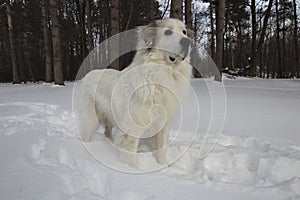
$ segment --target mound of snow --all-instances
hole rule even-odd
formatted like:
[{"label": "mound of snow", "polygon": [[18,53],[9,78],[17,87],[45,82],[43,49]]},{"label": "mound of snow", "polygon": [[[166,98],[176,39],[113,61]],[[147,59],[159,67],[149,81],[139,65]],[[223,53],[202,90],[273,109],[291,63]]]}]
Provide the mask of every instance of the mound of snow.
[{"label": "mound of snow", "polygon": [[[194,109],[187,100],[186,106],[191,115],[184,121],[184,131],[170,133],[170,143],[167,150],[167,159],[171,162],[170,166],[164,167],[158,164],[149,152],[149,146],[142,146],[138,158],[138,169],[133,169],[120,161],[113,145],[99,133],[98,140],[84,144],[78,139],[71,109],[71,96],[72,88],[70,84],[65,87],[52,88],[48,85],[41,85],[11,86],[7,84],[0,85],[1,89],[0,110],[0,176],[1,180],[0,189],[1,199],[126,199],[156,200],[165,199],[218,199],[300,199],[300,151],[298,130],[300,87],[299,80],[267,81],[256,79],[239,79],[234,80],[225,80],[228,110],[224,129],[225,135],[218,136],[212,133],[205,137],[198,131],[196,137],[189,128],[196,118],[193,114]],[[204,85],[193,79],[192,86],[197,92],[204,122],[207,113],[205,101],[201,101],[207,94]],[[153,169],[161,169],[154,172],[148,172]],[[107,163],[112,164],[109,168]]]}]

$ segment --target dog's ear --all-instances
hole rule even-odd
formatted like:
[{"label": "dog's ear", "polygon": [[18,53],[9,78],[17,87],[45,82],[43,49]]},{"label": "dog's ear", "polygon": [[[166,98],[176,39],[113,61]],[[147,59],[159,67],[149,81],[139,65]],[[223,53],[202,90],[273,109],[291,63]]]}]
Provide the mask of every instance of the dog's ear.
[{"label": "dog's ear", "polygon": [[195,40],[195,32],[192,30],[188,28],[187,29],[187,35],[190,39]]},{"label": "dog's ear", "polygon": [[146,46],[150,48],[153,47],[155,41],[156,33],[156,23],[154,22],[150,23],[149,25],[143,26],[138,27],[138,34],[141,39],[145,41]]}]

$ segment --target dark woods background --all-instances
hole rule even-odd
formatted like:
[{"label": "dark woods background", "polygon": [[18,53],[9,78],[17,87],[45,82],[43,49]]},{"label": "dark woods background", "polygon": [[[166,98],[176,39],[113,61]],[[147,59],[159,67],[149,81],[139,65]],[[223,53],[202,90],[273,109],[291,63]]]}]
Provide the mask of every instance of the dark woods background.
[{"label": "dark woods background", "polygon": [[[65,80],[74,80],[77,72],[83,60],[94,46],[120,31],[124,31],[133,28],[138,25],[146,24],[161,15],[158,11],[159,4],[153,1],[145,0],[118,1],[112,0],[61,0],[7,0],[1,2],[0,13],[0,56],[0,81],[12,81],[16,83],[22,81],[28,80],[33,81],[44,80],[48,82],[55,80],[56,83],[60,84]],[[8,18],[12,18],[12,24],[10,28]],[[152,12],[149,11],[150,4],[153,4]],[[14,70],[14,62],[16,62],[16,67]],[[13,41],[11,46],[10,39]]]},{"label": "dark woods background", "polygon": [[[257,76],[264,78],[289,78],[300,77],[299,50],[298,5],[296,0],[206,0],[199,1],[193,0],[164,0],[160,1],[150,0],[130,0],[126,1],[114,0],[0,0],[0,82],[10,82],[17,83],[29,81],[43,81],[61,84],[66,80],[74,80],[77,72],[83,60],[96,45],[115,34],[138,26],[147,24],[154,20],[170,15],[183,20],[189,27],[195,31],[198,45],[204,47],[216,62],[217,66],[225,72],[232,75]],[[123,69],[130,63],[133,53],[121,57],[121,58],[110,66],[116,69]],[[205,2],[207,6],[202,9],[198,8],[201,2]]]}]

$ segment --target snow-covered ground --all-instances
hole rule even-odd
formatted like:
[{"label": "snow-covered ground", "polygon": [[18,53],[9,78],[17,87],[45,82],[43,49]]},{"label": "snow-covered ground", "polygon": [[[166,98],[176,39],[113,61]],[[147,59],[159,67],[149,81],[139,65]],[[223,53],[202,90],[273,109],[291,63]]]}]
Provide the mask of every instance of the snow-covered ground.
[{"label": "snow-covered ground", "polygon": [[[102,199],[123,200],[190,199],[296,199],[300,198],[300,136],[299,132],[300,106],[300,80],[269,80],[236,78],[236,80],[225,80],[224,85],[210,80],[193,80],[192,84],[195,94],[191,93],[182,103],[182,111],[175,122],[171,136],[171,143],[168,148],[167,158],[171,160],[186,152],[168,168],[149,172],[160,167],[153,159],[151,155],[146,153],[139,157],[139,172],[119,162],[111,144],[102,136],[99,141],[83,144],[78,138],[72,115],[72,95],[73,83],[67,83],[66,87],[54,87],[50,84],[32,84],[22,85],[0,84],[0,199]],[[198,102],[200,113],[196,113]],[[222,135],[217,133],[222,129]]]}]

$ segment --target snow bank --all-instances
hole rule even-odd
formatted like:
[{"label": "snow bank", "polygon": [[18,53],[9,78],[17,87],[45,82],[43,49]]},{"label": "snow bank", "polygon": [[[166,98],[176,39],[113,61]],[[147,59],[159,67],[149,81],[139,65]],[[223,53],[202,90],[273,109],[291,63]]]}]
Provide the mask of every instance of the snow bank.
[{"label": "snow bank", "polygon": [[[66,88],[53,88],[47,85],[39,86],[22,86],[23,94],[18,92],[9,99],[9,94],[21,88],[2,85],[5,98],[0,100],[0,157],[1,161],[0,172],[1,183],[0,188],[1,199],[122,199],[126,200],[147,199],[199,199],[200,196],[206,199],[300,199],[300,147],[298,143],[297,125],[293,119],[299,115],[300,81],[262,82],[262,80],[239,80],[225,83],[227,88],[229,112],[224,130],[227,134],[219,136],[211,134],[206,137],[198,133],[192,145],[188,146],[194,135],[190,132],[171,133],[171,142],[168,148],[167,155],[168,160],[175,161],[168,167],[152,173],[144,173],[161,167],[153,158],[151,154],[143,153],[139,154],[139,167],[138,171],[120,162],[114,148],[106,138],[101,135],[97,141],[89,143],[84,147],[76,135],[76,128],[69,105],[66,101],[72,88],[69,84]],[[282,116],[268,110],[268,102],[274,108],[278,108],[285,119],[287,135],[279,135],[284,133],[279,120]],[[274,127],[269,129],[258,122],[253,118],[265,118],[265,123],[273,120]],[[192,86],[199,89],[200,99],[205,93],[201,85],[195,80]],[[246,107],[243,100],[254,102],[258,99],[260,103]],[[284,137],[294,139],[294,142],[276,142]],[[105,161],[117,167],[113,169],[109,168],[99,161]],[[258,126],[242,126],[246,119],[247,123],[254,123]],[[139,149],[144,152],[148,150],[147,145]],[[276,94],[286,94],[282,96],[276,100]],[[38,95],[46,89],[45,96]],[[209,151],[216,141],[213,151]],[[121,173],[118,168],[126,169]],[[137,175],[132,172],[138,172],[143,174]],[[206,152],[210,152],[206,157]]]}]

